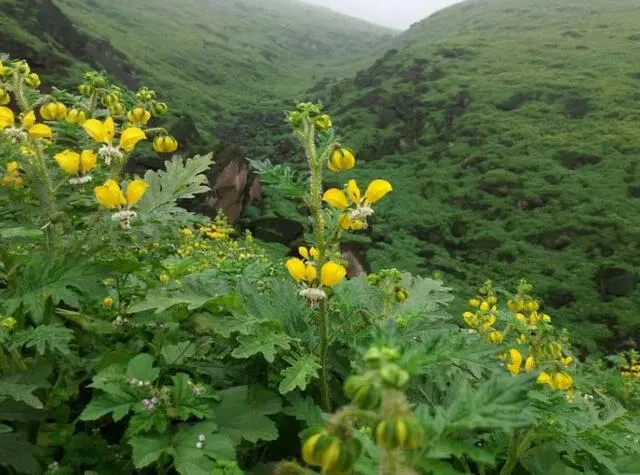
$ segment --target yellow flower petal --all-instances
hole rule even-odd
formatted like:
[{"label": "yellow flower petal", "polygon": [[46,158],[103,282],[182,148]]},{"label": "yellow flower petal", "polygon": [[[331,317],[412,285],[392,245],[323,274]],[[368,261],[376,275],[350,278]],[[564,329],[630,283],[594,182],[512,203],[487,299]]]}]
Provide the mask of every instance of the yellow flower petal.
[{"label": "yellow flower petal", "polygon": [[307,248],[303,246],[302,246],[298,248],[298,251],[300,255],[301,256],[305,259],[309,260],[309,253]]},{"label": "yellow flower petal", "polygon": [[319,252],[315,247],[311,247],[310,251],[309,249],[309,253],[311,257],[312,258],[316,258],[319,256]]},{"label": "yellow flower petal", "polygon": [[286,267],[291,276],[298,281],[306,281],[306,265],[301,259],[297,258],[292,258],[286,261]]},{"label": "yellow flower petal", "polygon": [[550,386],[552,386],[552,380],[551,376],[547,373],[546,372],[542,372],[538,375],[537,379],[537,383],[540,384],[546,384]]},{"label": "yellow flower petal", "polygon": [[392,186],[387,180],[378,179],[371,182],[368,187],[365,193],[365,201],[369,203],[375,203],[381,199],[387,194],[392,191]]},{"label": "yellow flower petal", "polygon": [[29,112],[23,115],[21,119],[21,123],[23,128],[27,130],[34,126],[36,122],[36,117],[33,111],[29,111]]},{"label": "yellow flower petal", "polygon": [[323,195],[322,199],[326,202],[331,206],[338,209],[346,209],[349,205],[347,198],[343,191],[336,188],[333,188],[326,191]]},{"label": "yellow flower petal", "polygon": [[138,203],[146,191],[149,185],[143,180],[136,179],[127,186],[126,195],[127,205],[132,206]]},{"label": "yellow flower petal", "polygon": [[57,162],[62,170],[69,174],[77,174],[80,169],[80,155],[77,153],[70,150],[63,150],[65,151],[56,154],[54,158]]},{"label": "yellow flower petal", "polygon": [[342,281],[346,275],[346,268],[341,265],[331,261],[329,261],[322,266],[321,273],[321,278],[320,278],[322,285],[330,287],[335,285]]},{"label": "yellow flower petal", "polygon": [[110,142],[107,135],[107,130],[105,124],[96,119],[88,119],[83,125],[84,129],[87,133],[94,141],[102,143],[108,143]]},{"label": "yellow flower petal", "polygon": [[342,229],[356,231],[364,229],[364,223],[359,220],[354,220],[350,219],[348,213],[342,213],[339,218],[339,223]]},{"label": "yellow flower petal", "polygon": [[126,204],[126,200],[118,183],[113,180],[107,180],[103,186],[99,186],[94,188],[95,195],[100,204],[106,209],[112,209]]},{"label": "yellow flower petal", "polygon": [[115,126],[113,118],[110,116],[104,120],[105,133],[108,143],[112,143],[115,133]]},{"label": "yellow flower petal", "polygon": [[312,264],[306,264],[305,275],[306,281],[309,283],[313,283],[315,280],[317,276],[317,272],[316,267]]},{"label": "yellow flower petal", "polygon": [[146,139],[146,134],[139,128],[135,127],[131,127],[124,130],[121,135],[120,140],[120,148],[126,152],[132,151],[136,144],[141,140]]},{"label": "yellow flower petal", "polygon": [[347,195],[352,202],[355,203],[359,203],[361,199],[361,193],[356,181],[354,180],[350,180],[347,184]]},{"label": "yellow flower petal", "polygon": [[18,171],[19,171],[19,164],[17,161],[14,161],[7,163],[6,168],[8,176],[9,175],[13,174]]},{"label": "yellow flower petal", "polygon": [[525,364],[525,370],[528,371],[535,369],[535,359],[531,356],[530,356],[526,359]]},{"label": "yellow flower petal", "polygon": [[355,166],[355,158],[352,152],[348,149],[344,148],[339,148],[341,149],[334,150],[331,156],[328,164],[328,168],[332,171],[336,171],[349,170]]},{"label": "yellow flower petal", "polygon": [[36,124],[28,129],[28,133],[31,137],[36,138],[51,138],[53,134],[52,129],[48,125],[42,124]]},{"label": "yellow flower petal", "polygon": [[0,107],[0,130],[14,125],[14,114],[12,110],[6,107]]},{"label": "yellow flower petal", "polygon": [[97,163],[97,154],[90,150],[85,150],[80,154],[80,159],[81,171],[84,173],[88,173],[96,167]]},{"label": "yellow flower petal", "polygon": [[556,373],[553,377],[553,386],[555,389],[566,390],[564,391],[571,389],[573,382],[572,378],[568,375],[561,373]]}]

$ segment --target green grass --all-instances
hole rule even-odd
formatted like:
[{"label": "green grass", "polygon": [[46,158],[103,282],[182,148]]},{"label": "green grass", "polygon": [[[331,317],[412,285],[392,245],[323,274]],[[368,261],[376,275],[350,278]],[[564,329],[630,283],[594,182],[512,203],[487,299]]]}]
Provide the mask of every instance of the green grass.
[{"label": "green grass", "polygon": [[[544,299],[549,312],[574,331],[592,349],[597,342],[613,344],[640,333],[640,292],[636,284],[640,262],[640,177],[636,174],[640,157],[640,31],[637,20],[637,2],[630,0],[487,0],[464,2],[433,15],[395,40],[392,52],[355,78],[332,82],[319,94],[335,114],[340,131],[357,150],[361,165],[352,175],[364,180],[383,176],[393,181],[395,192],[380,206],[370,233],[372,244],[367,256],[374,268],[394,266],[422,273],[441,272],[446,282],[469,293],[486,278],[514,287],[520,276],[530,280]],[[455,118],[447,127],[447,113]]]}]

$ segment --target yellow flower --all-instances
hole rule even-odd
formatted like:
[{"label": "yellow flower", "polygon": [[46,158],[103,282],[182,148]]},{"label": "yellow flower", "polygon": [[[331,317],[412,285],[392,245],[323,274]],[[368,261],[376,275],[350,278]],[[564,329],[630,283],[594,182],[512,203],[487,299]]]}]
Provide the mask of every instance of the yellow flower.
[{"label": "yellow flower", "polygon": [[104,308],[108,308],[112,307],[113,303],[113,299],[110,297],[106,297],[102,300],[101,305]]},{"label": "yellow flower", "polygon": [[65,150],[55,155],[54,158],[65,172],[69,174],[78,174],[79,172],[86,174],[95,168],[97,163],[97,157],[95,153],[90,150],[85,150],[80,154],[70,150]]},{"label": "yellow flower", "polygon": [[573,360],[572,356],[568,356],[561,359],[561,363],[566,367],[568,367],[573,361]]},{"label": "yellow flower", "polygon": [[6,164],[6,174],[2,180],[2,184],[8,186],[12,186],[18,188],[24,186],[24,181],[20,174],[20,166],[18,162],[13,161]]},{"label": "yellow flower", "polygon": [[357,220],[353,220],[350,218],[348,213],[342,213],[339,219],[339,223],[342,229],[347,230],[351,230],[356,231],[364,229],[364,222]]},{"label": "yellow flower", "polygon": [[27,129],[29,129],[35,125],[36,121],[36,117],[34,112],[32,111],[26,112],[28,113],[22,115],[21,120],[22,128]]},{"label": "yellow flower", "polygon": [[39,111],[40,115],[43,119],[48,121],[61,120],[65,119],[67,114],[67,110],[66,106],[62,103],[58,102],[51,102],[41,106]]},{"label": "yellow flower", "polygon": [[355,180],[349,180],[345,191],[334,188],[327,190],[323,195],[322,199],[334,208],[345,211],[340,217],[340,226],[344,229],[351,230],[365,229],[367,225],[367,217],[373,214],[372,205],[381,199],[392,190],[391,184],[385,180],[378,179],[372,181],[369,185],[363,197]]},{"label": "yellow flower", "polygon": [[44,124],[36,124],[28,129],[28,133],[30,137],[43,139],[44,138],[51,138],[53,134],[52,129],[48,126]]},{"label": "yellow flower", "polygon": [[297,258],[292,258],[286,261],[286,266],[288,271],[292,277],[298,281],[303,281],[311,284],[316,279],[317,273],[315,266],[312,264],[305,264],[301,259]]},{"label": "yellow flower", "polygon": [[325,263],[321,269],[321,284],[330,287],[336,285],[343,280],[346,275],[346,268],[341,265],[331,261]]},{"label": "yellow flower", "polygon": [[87,118],[86,119],[86,114],[83,110],[75,109],[75,108],[68,111],[66,118],[66,120],[69,124],[73,124],[82,125],[86,122]]},{"label": "yellow flower", "polygon": [[328,163],[328,167],[330,170],[335,172],[352,169],[355,165],[355,157],[353,153],[350,149],[344,148],[340,148],[333,151],[331,155],[330,159]]},{"label": "yellow flower", "polygon": [[479,307],[481,303],[479,299],[477,299],[473,298],[475,299],[470,299],[469,302],[468,302],[471,307],[477,308]]},{"label": "yellow flower", "polygon": [[115,180],[107,180],[104,185],[100,186],[94,188],[96,198],[101,205],[106,209],[113,209],[119,207],[125,207],[129,208],[139,202],[148,187],[147,183],[141,180],[134,180],[127,186],[126,193],[126,197],[119,185]]},{"label": "yellow flower", "polygon": [[[97,142],[103,143],[112,147],[115,134],[115,125],[112,117],[107,117],[104,122],[94,119],[87,120],[82,126],[90,137]],[[126,152],[132,151],[136,144],[141,140],[146,138],[144,131],[137,127],[129,127],[120,133],[119,147]]]},{"label": "yellow flower", "polygon": [[7,164],[6,166],[7,174],[13,174],[19,172],[19,164],[17,161],[13,161],[8,163]]},{"label": "yellow flower", "polygon": [[[21,115],[21,128],[28,133],[28,135],[34,138],[52,138],[52,131],[50,127],[44,124],[36,124],[36,118],[33,110]],[[0,130],[10,127],[14,127],[15,123],[15,117],[13,111],[6,107],[0,107]]]},{"label": "yellow flower", "polygon": [[326,191],[323,196],[323,200],[333,207],[339,209],[345,209],[349,207],[349,203],[346,196],[343,191],[336,188],[333,188]]},{"label": "yellow flower", "polygon": [[170,277],[166,274],[162,274],[159,276],[159,280],[164,284],[168,283],[170,281]]},{"label": "yellow flower", "polygon": [[298,248],[298,250],[299,254],[306,260],[312,260],[316,259],[319,255],[319,253],[317,249],[313,247],[309,249],[303,246],[302,246]]},{"label": "yellow flower", "polygon": [[510,363],[506,365],[507,368],[512,375],[517,375],[521,372],[521,368],[522,360],[523,359],[522,355],[518,350],[511,348],[509,352]]},{"label": "yellow flower", "polygon": [[487,338],[490,343],[496,344],[500,344],[504,340],[504,336],[501,332],[497,331],[492,331],[488,334]]},{"label": "yellow flower", "polygon": [[480,304],[480,310],[484,311],[488,311],[490,308],[490,306],[488,302],[484,301]]},{"label": "yellow flower", "polygon": [[156,152],[161,153],[172,153],[176,151],[178,147],[178,143],[176,139],[170,136],[159,136],[154,139],[153,143],[153,147]]},{"label": "yellow flower", "polygon": [[572,388],[573,382],[572,378],[568,375],[563,373],[556,373],[553,378],[553,386],[555,389],[564,390],[566,391]]},{"label": "yellow flower", "polygon": [[115,132],[115,125],[113,120],[111,117],[107,117],[104,122],[102,122],[96,119],[89,119],[83,124],[83,128],[91,138],[97,142],[99,142],[111,145]]},{"label": "yellow flower", "polygon": [[123,131],[120,137],[120,147],[126,152],[131,152],[137,143],[142,140],[147,138],[146,137],[145,133],[140,129],[136,127],[130,127]]},{"label": "yellow flower", "polygon": [[0,130],[10,126],[13,126],[14,122],[14,115],[12,110],[6,107],[0,107]]},{"label": "yellow flower", "polygon": [[127,117],[130,122],[135,123],[146,125],[149,121],[151,117],[151,113],[143,108],[137,107],[127,113]]}]

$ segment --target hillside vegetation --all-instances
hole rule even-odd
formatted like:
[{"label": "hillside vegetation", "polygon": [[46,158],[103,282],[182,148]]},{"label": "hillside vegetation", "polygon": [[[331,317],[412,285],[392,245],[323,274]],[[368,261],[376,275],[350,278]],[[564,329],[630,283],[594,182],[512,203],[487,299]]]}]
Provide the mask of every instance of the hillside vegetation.
[{"label": "hillside vegetation", "polygon": [[618,342],[630,336],[638,338],[640,295],[637,288],[640,210],[640,179],[638,171],[640,144],[640,37],[637,2],[630,0],[484,0],[464,2],[434,14],[396,39],[392,50],[351,79],[321,83],[314,90],[341,117],[336,126],[367,164],[356,176],[363,179],[388,176],[394,185],[394,200],[384,206],[385,219],[376,222],[369,235],[367,256],[373,268],[392,265],[422,273],[440,272],[447,283],[456,287],[475,286],[486,277],[508,282],[526,274],[544,295],[544,300],[584,341]]}]

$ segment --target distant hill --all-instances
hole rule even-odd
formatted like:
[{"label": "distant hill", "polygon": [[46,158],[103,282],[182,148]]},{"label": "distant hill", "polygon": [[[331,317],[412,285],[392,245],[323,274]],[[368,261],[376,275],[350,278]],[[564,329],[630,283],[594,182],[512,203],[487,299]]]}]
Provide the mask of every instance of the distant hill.
[{"label": "distant hill", "polygon": [[294,98],[314,83],[316,71],[342,76],[353,72],[367,64],[380,46],[391,38],[395,31],[295,0],[142,0],[120,1],[76,0],[0,0],[0,51],[29,58],[42,73],[64,84],[70,82],[68,78],[85,64],[104,69],[130,88],[142,83],[159,90],[168,101],[194,118],[202,131],[212,133],[215,126],[247,107],[255,109],[274,101]]},{"label": "distant hill", "polygon": [[[387,177],[395,184],[392,198],[381,204],[369,236],[371,246],[366,254],[373,268],[392,266],[422,273],[440,272],[447,283],[470,292],[486,278],[513,287],[521,276],[530,280],[543,297],[547,310],[592,346],[594,340],[613,346],[630,337],[640,343],[640,290],[638,286],[640,254],[640,3],[634,0],[470,0],[435,13],[394,40],[392,49],[350,79],[324,81],[308,92],[330,105],[341,134],[356,148],[360,162],[368,162],[352,175],[361,179]],[[461,312],[465,302],[457,302]]]}]

